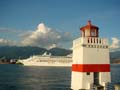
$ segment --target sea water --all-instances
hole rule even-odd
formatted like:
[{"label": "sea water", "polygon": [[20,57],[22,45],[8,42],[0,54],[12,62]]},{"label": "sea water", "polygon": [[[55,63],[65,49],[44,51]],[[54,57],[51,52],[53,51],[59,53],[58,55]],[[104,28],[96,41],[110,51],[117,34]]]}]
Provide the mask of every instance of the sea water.
[{"label": "sea water", "polygon": [[[18,65],[4,64],[2,65],[1,63],[0,68],[0,90],[70,90],[71,76],[71,67],[42,67],[28,66],[30,67]],[[109,90],[114,90],[114,84],[119,83],[120,83],[120,65],[111,65],[111,71],[112,83],[109,84]]]}]

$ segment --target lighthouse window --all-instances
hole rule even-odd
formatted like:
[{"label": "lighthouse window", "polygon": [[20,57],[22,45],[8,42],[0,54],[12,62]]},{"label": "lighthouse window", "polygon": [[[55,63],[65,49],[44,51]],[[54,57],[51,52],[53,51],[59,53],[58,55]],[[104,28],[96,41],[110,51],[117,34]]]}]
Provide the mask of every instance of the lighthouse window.
[{"label": "lighthouse window", "polygon": [[108,48],[108,46],[105,47]]},{"label": "lighthouse window", "polygon": [[92,37],[91,39],[91,44],[92,42]]},{"label": "lighthouse window", "polygon": [[85,36],[90,36],[90,30],[86,30],[85,32]]},{"label": "lighthouse window", "polygon": [[97,42],[98,44],[98,40],[97,38]]},{"label": "lighthouse window", "polygon": [[84,47],[86,47],[86,45],[84,44],[81,45]]},{"label": "lighthouse window", "polygon": [[102,48],[102,45],[99,47]]},{"label": "lighthouse window", "polygon": [[96,47],[99,48],[99,45]]},{"label": "lighthouse window", "polygon": [[87,46],[90,47],[90,45]]},{"label": "lighthouse window", "polygon": [[94,39],[94,44],[95,42],[95,37]]},{"label": "lighthouse window", "polygon": [[90,46],[93,48],[93,45]]},{"label": "lighthouse window", "polygon": [[99,43],[101,43],[101,40],[99,40]]},{"label": "lighthouse window", "polygon": [[87,72],[86,75],[90,75],[90,72]]},{"label": "lighthouse window", "polygon": [[94,36],[95,36],[95,32],[91,32],[91,35]]},{"label": "lighthouse window", "polygon": [[96,45],[94,45],[94,48],[96,48]]},{"label": "lighthouse window", "polygon": [[105,46],[102,47],[105,48]]},{"label": "lighthouse window", "polygon": [[89,40],[88,38],[88,42],[89,44]]}]

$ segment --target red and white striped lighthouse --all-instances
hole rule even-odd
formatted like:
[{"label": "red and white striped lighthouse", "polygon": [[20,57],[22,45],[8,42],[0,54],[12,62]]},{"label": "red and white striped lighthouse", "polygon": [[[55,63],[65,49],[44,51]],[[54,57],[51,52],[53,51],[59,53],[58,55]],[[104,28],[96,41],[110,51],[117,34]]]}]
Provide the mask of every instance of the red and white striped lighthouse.
[{"label": "red and white striped lighthouse", "polygon": [[91,24],[91,21],[88,21],[87,25],[80,28],[81,32],[81,37],[73,41],[73,59],[72,70],[71,85],[71,89],[76,90],[85,89],[90,90],[94,87],[99,88],[104,88],[101,90],[104,90],[107,83],[111,81],[110,76],[110,64],[109,55],[108,40],[104,38],[99,38],[99,28],[96,26]]}]

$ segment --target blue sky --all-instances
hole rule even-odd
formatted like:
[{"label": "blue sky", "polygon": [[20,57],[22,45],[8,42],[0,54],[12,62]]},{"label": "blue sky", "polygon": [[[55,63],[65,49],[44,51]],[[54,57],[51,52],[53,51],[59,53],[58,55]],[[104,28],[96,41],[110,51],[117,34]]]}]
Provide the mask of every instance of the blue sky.
[{"label": "blue sky", "polygon": [[[24,38],[21,38],[21,34],[24,33],[35,31],[37,27],[40,23],[44,23],[47,27],[51,28],[57,32],[64,33],[64,32],[68,32],[71,34],[72,38],[71,40],[76,38],[79,37],[80,33],[79,28],[86,24],[89,19],[91,20],[93,24],[99,27],[100,31],[100,37],[105,37],[109,39],[110,40],[110,44],[112,44],[112,40],[111,38],[115,37],[118,41],[118,46],[120,42],[120,4],[119,6],[120,0],[0,0],[0,38],[7,40],[16,41],[18,42],[22,40]],[[69,41],[68,44],[65,45],[65,47],[71,47],[70,40],[67,41]]]}]

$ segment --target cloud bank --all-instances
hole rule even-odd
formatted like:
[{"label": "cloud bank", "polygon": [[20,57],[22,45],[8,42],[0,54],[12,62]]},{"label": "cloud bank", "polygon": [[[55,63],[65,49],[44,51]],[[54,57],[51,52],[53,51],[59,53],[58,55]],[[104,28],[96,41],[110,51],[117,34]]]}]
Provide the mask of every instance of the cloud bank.
[{"label": "cloud bank", "polygon": [[40,23],[37,28],[38,29],[32,32],[27,33],[22,35],[23,39],[22,43],[21,41],[22,45],[27,46],[35,46],[47,48],[60,47],[64,46],[65,43],[73,41],[72,40],[72,35],[68,32],[64,32],[64,33],[56,31],[51,28],[48,28],[47,25],[46,27],[44,23]]},{"label": "cloud bank", "polygon": [[[0,46],[34,46],[46,48],[50,49],[48,48],[59,47],[63,47],[65,46],[69,48],[68,44],[69,45],[71,42],[72,44],[73,39],[72,35],[68,32],[59,32],[53,29],[46,26],[45,25],[44,23],[40,23],[37,27],[37,29],[33,31],[27,31],[23,33],[24,32],[19,32],[19,37],[22,38],[21,41],[17,41],[9,40],[1,38],[0,39]],[[120,40],[118,38],[114,37],[110,40],[112,40],[112,44],[110,46],[110,50],[113,51],[120,50]],[[3,28],[0,28],[0,32],[8,32],[10,31],[10,32],[12,31],[7,29]],[[13,30],[13,32],[17,31],[18,30]]]},{"label": "cloud bank", "polygon": [[112,40],[112,45],[111,43],[110,48],[115,49],[120,48],[120,40],[117,38],[113,37]]},{"label": "cloud bank", "polygon": [[118,38],[114,37],[112,39],[112,44],[110,46],[110,52],[120,51],[120,40]]},{"label": "cloud bank", "polygon": [[18,44],[14,41],[1,38],[0,39],[0,46],[16,46]]}]

